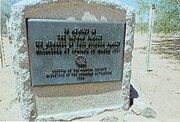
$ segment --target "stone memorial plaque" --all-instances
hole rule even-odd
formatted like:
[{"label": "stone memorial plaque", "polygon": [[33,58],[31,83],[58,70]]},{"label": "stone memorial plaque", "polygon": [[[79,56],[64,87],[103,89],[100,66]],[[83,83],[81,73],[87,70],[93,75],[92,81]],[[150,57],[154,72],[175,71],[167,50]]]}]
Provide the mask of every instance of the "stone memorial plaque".
[{"label": "stone memorial plaque", "polygon": [[73,21],[50,19],[27,19],[28,40],[29,48],[30,66],[31,72],[32,86],[44,85],[63,84],[81,83],[88,82],[94,82],[117,81],[122,80],[123,64],[124,45],[125,37],[125,21],[115,22],[93,22]]}]

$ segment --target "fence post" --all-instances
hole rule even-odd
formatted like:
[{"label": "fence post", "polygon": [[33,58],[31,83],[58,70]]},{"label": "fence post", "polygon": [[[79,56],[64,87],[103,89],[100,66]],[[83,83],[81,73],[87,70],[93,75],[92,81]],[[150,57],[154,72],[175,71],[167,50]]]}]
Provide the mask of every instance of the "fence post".
[{"label": "fence post", "polygon": [[151,4],[150,8],[149,19],[149,30],[148,35],[147,50],[147,62],[146,60],[147,64],[147,71],[151,71],[150,68],[150,58],[151,54],[152,40],[153,28],[153,24],[154,14],[155,4]]}]

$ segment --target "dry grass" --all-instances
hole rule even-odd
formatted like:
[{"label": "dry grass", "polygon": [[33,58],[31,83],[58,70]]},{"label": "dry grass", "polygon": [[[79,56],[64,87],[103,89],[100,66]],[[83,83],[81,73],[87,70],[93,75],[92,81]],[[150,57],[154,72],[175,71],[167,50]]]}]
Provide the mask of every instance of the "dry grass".
[{"label": "dry grass", "polygon": [[180,39],[161,39],[163,40],[153,41],[153,47],[154,45],[153,51],[156,53],[163,55],[164,58],[169,58],[173,59],[178,60],[180,61]]}]

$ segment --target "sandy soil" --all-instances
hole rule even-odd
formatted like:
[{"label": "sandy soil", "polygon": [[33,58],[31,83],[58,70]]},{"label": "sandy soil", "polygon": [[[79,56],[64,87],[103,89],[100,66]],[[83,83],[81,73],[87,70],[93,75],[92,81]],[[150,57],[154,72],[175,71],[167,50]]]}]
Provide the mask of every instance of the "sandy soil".
[{"label": "sandy soil", "polygon": [[[153,51],[151,57],[151,70],[153,71],[147,72],[146,69],[146,50],[147,36],[145,35],[135,34],[135,45],[133,53],[133,67],[132,80],[131,82],[133,90],[134,101],[132,107],[128,111],[114,112],[110,111],[99,114],[92,117],[76,120],[74,121],[98,121],[105,122],[128,121],[180,121],[180,103],[179,105],[180,99],[180,62],[179,57],[180,57],[179,53],[180,51],[179,46],[179,41],[175,41],[178,44],[170,43],[172,48],[168,48],[169,52],[174,52],[172,53],[166,53],[167,49],[163,49],[169,44],[169,42],[165,42],[161,39],[157,37],[154,37],[153,42]],[[6,67],[0,69],[0,120],[22,120],[21,114],[15,91],[15,76],[13,72],[10,59],[10,55],[8,50],[10,49],[8,40],[5,37],[3,40],[4,44],[6,60]],[[155,119],[142,117],[142,115],[137,115],[139,111],[141,112],[144,107],[151,107],[156,111],[157,115]],[[160,52],[162,47],[164,53]]]}]

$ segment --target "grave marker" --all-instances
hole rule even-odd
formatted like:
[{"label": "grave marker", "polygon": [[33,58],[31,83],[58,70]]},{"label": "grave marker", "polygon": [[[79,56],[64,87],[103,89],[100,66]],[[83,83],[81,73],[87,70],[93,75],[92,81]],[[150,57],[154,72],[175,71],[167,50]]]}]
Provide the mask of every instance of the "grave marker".
[{"label": "grave marker", "polygon": [[134,37],[134,30],[135,18],[134,10],[120,2],[105,1],[103,0],[98,1],[94,0],[90,1],[82,0],[69,1],[53,0],[45,0],[34,1],[24,0],[12,6],[12,12],[10,20],[11,39],[13,51],[13,67],[17,76],[16,85],[17,91],[24,119],[27,120],[71,120],[75,118],[92,116],[93,115],[108,110],[126,110],[129,108],[130,96],[131,62]]}]

